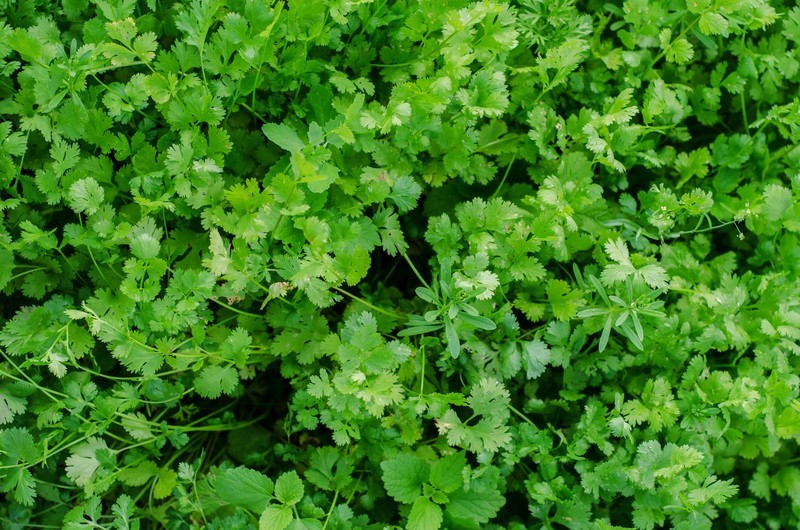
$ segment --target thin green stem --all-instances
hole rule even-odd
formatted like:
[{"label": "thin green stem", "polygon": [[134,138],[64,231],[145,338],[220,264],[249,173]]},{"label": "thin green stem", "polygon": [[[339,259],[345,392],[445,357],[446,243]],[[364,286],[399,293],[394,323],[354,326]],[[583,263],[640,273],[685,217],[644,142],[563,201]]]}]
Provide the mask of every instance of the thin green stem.
[{"label": "thin green stem", "polygon": [[402,255],[416,276],[424,286],[431,290],[433,290],[429,284],[427,283],[408,256],[407,253],[403,252]]},{"label": "thin green stem", "polygon": [[334,497],[327,515],[323,525],[322,530],[326,530],[333,511],[336,505],[336,502],[338,498],[339,493],[339,489],[337,488],[334,493]]},{"label": "thin green stem", "polygon": [[420,352],[422,356],[421,363],[421,371],[420,382],[419,397],[421,398],[423,394],[424,387],[425,373],[427,360],[426,359],[425,346],[420,346]]},{"label": "thin green stem", "polygon": [[393,318],[402,318],[402,315],[391,311],[386,310],[376,306],[365,300],[347,291],[336,286],[331,286],[332,289],[368,307],[373,310],[385,315],[389,316]]},{"label": "thin green stem", "polygon": [[47,269],[46,267],[38,267],[36,268],[27,270],[18,274],[11,276],[8,281],[12,281],[16,279],[24,276],[28,274]]},{"label": "thin green stem", "polygon": [[257,114],[253,107],[252,107],[246,103],[242,102],[241,101],[240,105],[249,111],[254,117],[258,119],[264,123],[268,123],[268,120],[262,116]]},{"label": "thin green stem", "polygon": [[511,405],[509,405],[509,408],[512,412],[523,420],[531,425],[536,426],[534,422],[531,420],[525,415],[517,409]]},{"label": "thin green stem", "polygon": [[500,192],[508,177],[511,168],[516,158],[517,154],[516,151],[513,155],[511,160],[508,165],[499,185],[491,196],[491,198],[496,197]]},{"label": "thin green stem", "polygon": [[255,318],[259,319],[263,319],[265,315],[260,315],[239,309],[232,306],[217,299],[211,298],[210,300],[219,305],[233,312],[241,315]]},{"label": "thin green stem", "polygon": [[[487,149],[494,146],[509,142],[518,140],[525,137],[525,135],[519,134],[509,134],[498,139],[483,145],[479,146],[475,152],[483,152]],[[516,151],[514,155],[516,158]]]},{"label": "thin green stem", "polygon": [[750,127],[749,122],[747,115],[747,111],[745,97],[745,90],[740,91],[740,102],[743,122],[745,130],[745,133],[752,137],[752,135],[750,131]]}]

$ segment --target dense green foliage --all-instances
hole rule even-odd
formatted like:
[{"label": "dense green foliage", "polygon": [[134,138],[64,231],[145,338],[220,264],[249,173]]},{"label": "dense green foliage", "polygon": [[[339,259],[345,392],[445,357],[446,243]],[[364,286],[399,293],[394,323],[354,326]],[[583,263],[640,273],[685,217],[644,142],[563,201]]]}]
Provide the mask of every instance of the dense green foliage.
[{"label": "dense green foliage", "polygon": [[0,520],[5,528],[326,529],[675,529],[800,528],[800,243],[800,8],[785,0],[398,0],[0,0],[0,492]]}]

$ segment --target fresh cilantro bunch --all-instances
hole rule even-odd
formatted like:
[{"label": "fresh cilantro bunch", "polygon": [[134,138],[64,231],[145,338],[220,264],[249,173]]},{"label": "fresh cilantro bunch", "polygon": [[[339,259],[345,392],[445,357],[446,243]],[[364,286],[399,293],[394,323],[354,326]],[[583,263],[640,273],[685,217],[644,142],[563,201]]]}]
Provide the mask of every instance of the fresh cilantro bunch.
[{"label": "fresh cilantro bunch", "polygon": [[800,356],[800,7],[782,0],[621,0],[608,3],[573,0],[21,0],[0,2],[0,492],[3,528],[321,530],[378,529],[635,529],[788,528],[800,525]]}]

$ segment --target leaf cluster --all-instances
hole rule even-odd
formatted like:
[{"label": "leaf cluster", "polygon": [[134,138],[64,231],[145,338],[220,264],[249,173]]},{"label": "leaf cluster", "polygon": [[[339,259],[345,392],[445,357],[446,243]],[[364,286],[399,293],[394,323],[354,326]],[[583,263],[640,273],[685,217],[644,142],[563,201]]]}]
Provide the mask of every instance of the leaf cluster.
[{"label": "leaf cluster", "polygon": [[278,530],[433,530],[790,528],[800,526],[800,175],[800,7],[783,0],[435,0],[0,0],[0,496],[0,522],[4,528]]}]

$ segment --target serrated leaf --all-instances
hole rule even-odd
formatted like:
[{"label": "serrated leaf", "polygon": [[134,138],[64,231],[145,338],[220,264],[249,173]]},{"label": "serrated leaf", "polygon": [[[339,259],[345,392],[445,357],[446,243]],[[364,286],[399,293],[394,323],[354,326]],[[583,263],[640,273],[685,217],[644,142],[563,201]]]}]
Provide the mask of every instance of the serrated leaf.
[{"label": "serrated leaf", "polygon": [[625,241],[621,238],[614,239],[610,239],[605,243],[604,247],[609,258],[620,265],[632,266],[628,249]]},{"label": "serrated leaf", "polygon": [[273,506],[266,507],[259,519],[259,530],[284,530],[291,522],[293,518],[292,509],[288,506]]},{"label": "serrated leaf", "polygon": [[118,497],[112,508],[112,513],[114,516],[114,527],[118,530],[138,530],[140,526],[139,520],[134,518],[135,504],[133,500],[130,496],[123,494]]},{"label": "serrated leaf", "polygon": [[341,490],[351,483],[353,479],[351,475],[353,471],[352,459],[347,455],[342,453],[339,449],[331,447],[322,447],[315,450],[310,460],[311,467],[305,472],[305,476],[308,481],[320,488],[328,491]]},{"label": "serrated leaf", "polygon": [[463,471],[467,467],[467,462],[463,451],[445,456],[433,463],[430,474],[430,481],[432,485],[445,493],[450,493],[462,486],[464,482]]},{"label": "serrated leaf", "polygon": [[150,480],[157,475],[159,468],[153,461],[144,461],[133,467],[128,467],[121,470],[118,475],[120,482],[129,486],[141,486],[145,484]]},{"label": "serrated leaf", "polygon": [[442,524],[443,518],[443,513],[440,507],[425,497],[419,497],[413,502],[409,515],[407,528],[410,530],[438,530]]},{"label": "serrated leaf", "polygon": [[39,457],[39,451],[32,435],[27,428],[10,428],[0,431],[0,448],[5,455],[14,463],[19,462],[32,463]]},{"label": "serrated leaf", "polygon": [[33,506],[37,495],[35,482],[30,469],[20,468],[13,469],[5,474],[0,483],[0,491],[9,492],[13,494],[13,500],[24,506]]},{"label": "serrated leaf", "polygon": [[400,213],[405,213],[415,208],[418,200],[422,192],[422,188],[412,177],[403,175],[396,179],[392,188],[389,198],[395,205]]},{"label": "serrated leaf", "polygon": [[286,505],[292,505],[296,504],[302,500],[304,493],[304,487],[302,481],[295,471],[291,471],[281,475],[275,483],[274,490],[274,494],[277,500]]},{"label": "serrated leaf", "polygon": [[694,50],[692,44],[683,37],[672,42],[668,47],[666,51],[666,58],[668,62],[679,64],[686,64],[694,57]]},{"label": "serrated leaf", "polygon": [[236,369],[231,366],[211,365],[204,368],[195,379],[195,389],[199,395],[208,398],[217,398],[224,394],[231,395],[237,387],[239,381]]},{"label": "serrated leaf", "polygon": [[532,341],[528,341],[522,344],[522,362],[526,372],[527,379],[535,379],[541,376],[546,371],[546,366],[552,362],[552,353],[547,344],[537,339]]},{"label": "serrated leaf", "polygon": [[14,261],[14,256],[13,252],[4,249],[0,249],[0,291],[4,288],[13,277]]},{"label": "serrated leaf", "polygon": [[762,209],[762,213],[767,220],[774,222],[780,222],[794,203],[792,195],[790,190],[777,184],[771,184],[765,187],[764,196],[764,203]]},{"label": "serrated leaf", "polygon": [[91,177],[87,177],[72,184],[69,191],[69,197],[70,205],[74,211],[91,215],[97,212],[102,205],[105,197],[103,189],[97,181]]},{"label": "serrated leaf", "polygon": [[149,420],[140,412],[124,415],[121,422],[124,429],[135,439],[140,441],[154,439],[153,434],[151,429]]},{"label": "serrated leaf", "polygon": [[705,35],[727,35],[728,29],[728,22],[723,16],[717,13],[707,12],[701,14],[698,23],[699,28]]},{"label": "serrated leaf", "polygon": [[256,513],[262,513],[272,498],[274,484],[268,477],[254,470],[243,467],[239,467],[227,470],[216,477],[213,482],[213,488],[218,497],[231,505],[243,507]]},{"label": "serrated leaf", "polygon": [[494,473],[490,472],[479,479],[473,481],[468,489],[460,489],[448,495],[448,502],[446,506],[447,513],[456,520],[468,521],[474,524],[485,524],[495,517],[505,503],[505,499],[491,482],[494,478]]},{"label": "serrated leaf", "polygon": [[381,464],[383,482],[388,494],[400,503],[413,503],[420,495],[422,485],[427,482],[430,474],[430,467],[425,461],[415,456],[403,453],[389,460],[385,460]]},{"label": "serrated leaf", "polygon": [[84,487],[88,486],[101,464],[99,453],[101,451],[110,451],[105,441],[96,437],[90,437],[83,443],[76,446],[71,450],[71,454],[66,460],[66,474],[76,485]]},{"label": "serrated leaf", "polygon": [[169,497],[176,485],[178,476],[176,472],[169,468],[165,467],[160,469],[156,475],[156,479],[153,491],[153,495],[155,499],[163,499]]},{"label": "serrated leaf", "polygon": [[774,420],[774,429],[777,436],[783,439],[790,439],[800,436],[800,410],[794,407],[786,407]]},{"label": "serrated leaf", "polygon": [[572,289],[569,283],[562,280],[555,279],[548,281],[546,290],[548,301],[550,302],[553,314],[558,320],[570,320],[576,316],[578,308],[582,306],[585,302],[582,292],[578,289]]}]

